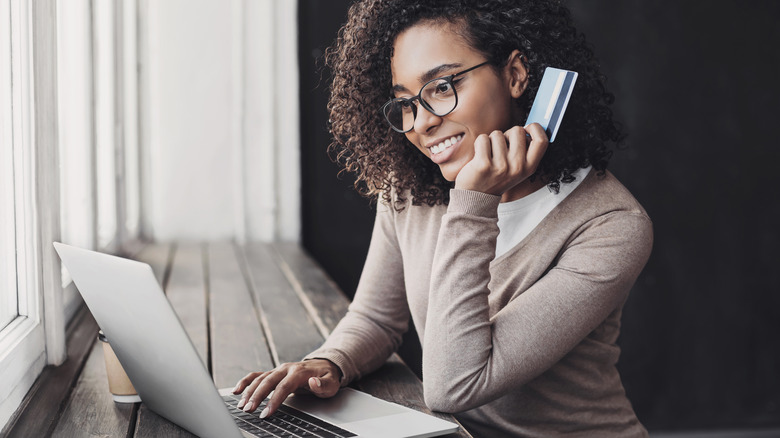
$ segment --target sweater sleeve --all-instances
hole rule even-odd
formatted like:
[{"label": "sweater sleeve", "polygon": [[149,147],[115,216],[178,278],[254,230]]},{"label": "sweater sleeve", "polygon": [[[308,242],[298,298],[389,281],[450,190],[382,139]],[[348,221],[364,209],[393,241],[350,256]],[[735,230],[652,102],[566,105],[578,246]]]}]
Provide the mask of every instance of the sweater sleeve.
[{"label": "sweater sleeve", "polygon": [[623,303],[632,285],[649,257],[652,239],[652,226],[648,217],[640,212],[614,211],[592,219],[583,225],[569,241],[550,270],[533,285],[490,318],[489,309],[490,263],[494,257],[497,228],[497,197],[453,189],[447,213],[443,217],[433,264],[423,352],[423,368],[425,399],[431,409],[447,412],[461,412],[489,402],[525,384],[554,365]]},{"label": "sweater sleeve", "polygon": [[322,358],[327,359],[339,366],[342,372],[342,386],[380,367],[401,343],[403,333],[408,329],[409,313],[404,284],[403,264],[395,231],[393,216],[395,212],[391,208],[380,201],[377,207],[377,214],[367,257],[353,301],[350,305],[347,313],[321,347],[308,355],[305,359]]}]

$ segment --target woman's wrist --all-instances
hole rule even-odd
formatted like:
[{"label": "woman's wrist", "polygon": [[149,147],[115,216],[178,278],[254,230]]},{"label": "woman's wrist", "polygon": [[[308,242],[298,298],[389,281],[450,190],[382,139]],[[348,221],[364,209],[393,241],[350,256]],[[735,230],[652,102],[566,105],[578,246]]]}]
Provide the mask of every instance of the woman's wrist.
[{"label": "woman's wrist", "polygon": [[325,367],[329,367],[332,375],[337,377],[338,381],[342,379],[344,374],[340,367],[332,361],[328,359],[324,358],[310,358],[305,361],[311,361],[318,365]]}]

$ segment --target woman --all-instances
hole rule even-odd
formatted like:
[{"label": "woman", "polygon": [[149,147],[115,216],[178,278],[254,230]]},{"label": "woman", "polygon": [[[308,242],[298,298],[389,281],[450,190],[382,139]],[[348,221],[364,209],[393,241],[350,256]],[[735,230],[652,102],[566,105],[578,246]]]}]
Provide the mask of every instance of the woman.
[{"label": "woman", "polygon": [[[234,390],[243,393],[241,407],[250,412],[275,388],[274,395],[261,416],[270,415],[291,391],[306,390],[324,398],[335,394],[340,387],[379,367],[398,346],[411,316],[423,346],[423,381],[426,404],[434,410],[454,413],[470,432],[481,437],[570,435],[601,436],[647,436],[627,399],[615,367],[621,310],[629,291],[648,258],[653,241],[650,218],[628,191],[606,170],[610,145],[621,138],[608,106],[611,101],[591,52],[573,27],[568,11],[555,1],[430,1],[412,4],[407,0],[366,0],[354,4],[328,61],[335,75],[329,107],[335,146],[347,170],[358,173],[356,188],[379,200],[375,227],[363,274],[350,310],[324,345],[301,362],[246,376]],[[538,124],[522,126],[547,65],[580,73],[566,116],[553,145]]]}]

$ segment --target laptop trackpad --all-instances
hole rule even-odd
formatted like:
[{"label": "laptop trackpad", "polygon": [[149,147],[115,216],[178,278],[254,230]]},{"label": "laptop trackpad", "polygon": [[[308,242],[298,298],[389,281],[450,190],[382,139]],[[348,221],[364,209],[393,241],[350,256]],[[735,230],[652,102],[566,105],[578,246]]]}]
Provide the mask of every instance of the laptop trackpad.
[{"label": "laptop trackpad", "polygon": [[347,423],[406,412],[406,408],[383,401],[368,394],[356,391],[349,388],[343,388],[335,397],[323,399],[314,396],[300,395],[294,395],[287,398],[285,404],[330,422],[335,423]]}]

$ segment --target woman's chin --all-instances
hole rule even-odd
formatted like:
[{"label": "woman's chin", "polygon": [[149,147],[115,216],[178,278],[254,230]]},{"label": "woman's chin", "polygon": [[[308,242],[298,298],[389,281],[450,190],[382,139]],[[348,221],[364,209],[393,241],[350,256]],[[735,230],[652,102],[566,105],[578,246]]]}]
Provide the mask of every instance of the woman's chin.
[{"label": "woman's chin", "polygon": [[456,169],[453,163],[446,163],[439,166],[443,177],[450,182],[455,182],[456,179],[462,167],[458,165]]}]

